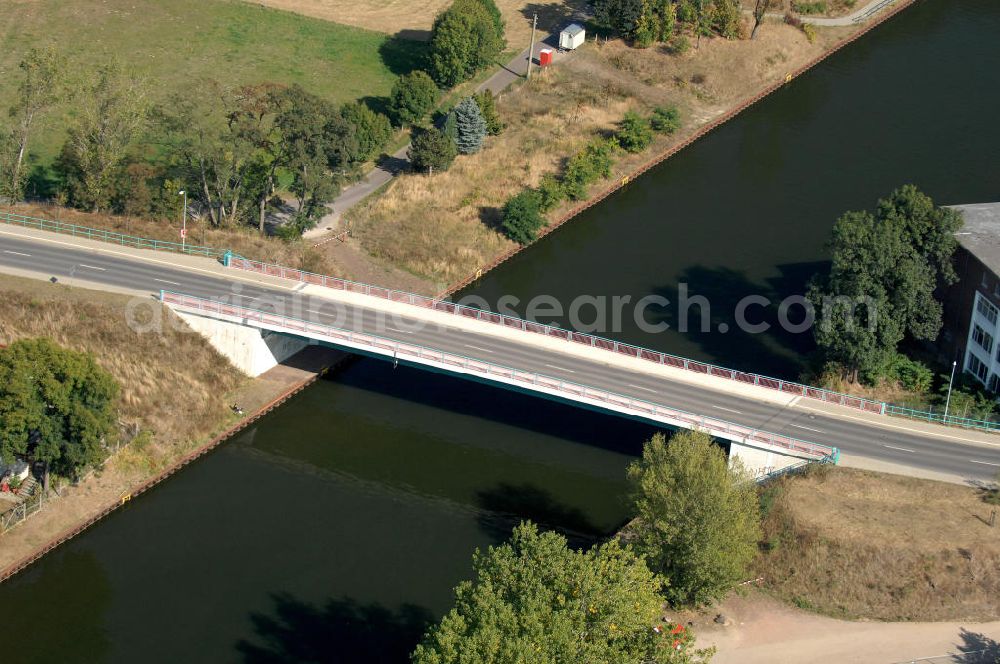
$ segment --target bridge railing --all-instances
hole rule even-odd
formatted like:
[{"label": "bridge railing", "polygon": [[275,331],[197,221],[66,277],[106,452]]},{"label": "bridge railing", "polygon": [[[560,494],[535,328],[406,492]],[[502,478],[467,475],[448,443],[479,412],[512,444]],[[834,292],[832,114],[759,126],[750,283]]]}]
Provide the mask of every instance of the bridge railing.
[{"label": "bridge railing", "polygon": [[0,211],[0,222],[18,226],[90,239],[129,247],[220,258],[227,252],[217,248],[139,237],[102,229],[92,228],[54,220],[33,217]]},{"label": "bridge railing", "polygon": [[672,367],[790,394],[880,414],[884,413],[886,403],[758,374],[743,372],[589,334],[577,332],[435,298],[348,280],[243,258],[234,254],[230,254],[223,258],[226,265],[233,268],[287,279],[435,310],[498,325],[503,327],[555,338]]},{"label": "bridge railing", "polygon": [[594,403],[608,408],[680,426],[707,431],[713,435],[750,444],[757,443],[779,448],[817,460],[837,459],[838,453],[836,448],[696,414],[644,400],[530,371],[510,367],[411,343],[406,343],[372,334],[352,331],[320,323],[218,301],[167,291],[161,291],[161,301],[171,306],[216,317],[236,319],[243,324],[257,324],[267,328],[310,338],[321,337],[384,356],[436,366],[455,371],[486,376],[494,380],[528,387],[573,400]]}]

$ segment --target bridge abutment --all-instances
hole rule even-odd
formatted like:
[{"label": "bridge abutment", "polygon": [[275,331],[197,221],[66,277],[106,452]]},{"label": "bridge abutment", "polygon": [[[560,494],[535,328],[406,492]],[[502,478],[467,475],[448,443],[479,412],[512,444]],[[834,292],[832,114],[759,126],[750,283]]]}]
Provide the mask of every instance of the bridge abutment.
[{"label": "bridge abutment", "polygon": [[257,377],[311,344],[307,340],[288,336],[275,332],[183,312],[173,311],[191,328],[206,339],[216,350],[230,361],[237,369],[251,377]]}]

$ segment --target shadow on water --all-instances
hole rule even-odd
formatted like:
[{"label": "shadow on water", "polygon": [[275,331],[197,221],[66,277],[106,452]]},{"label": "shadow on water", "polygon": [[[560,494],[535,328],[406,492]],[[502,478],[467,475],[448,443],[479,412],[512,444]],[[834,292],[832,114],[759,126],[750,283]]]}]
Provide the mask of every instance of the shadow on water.
[{"label": "shadow on water", "polygon": [[479,524],[483,531],[498,543],[506,541],[517,524],[524,520],[529,520],[546,529],[557,530],[573,542],[580,545],[593,543],[600,536],[606,534],[603,529],[592,523],[580,509],[563,504],[556,500],[550,492],[531,483],[515,484],[504,482],[477,492],[478,505],[486,512],[479,518]]},{"label": "shadow on water", "polygon": [[377,603],[360,604],[352,598],[330,599],[322,607],[301,601],[286,593],[277,593],[270,596],[275,606],[270,614],[252,613],[250,617],[256,641],[240,640],[235,646],[244,664],[286,664],[324,662],[335,664],[355,664],[361,662],[376,664],[397,664],[409,661],[409,655],[433,620],[432,614],[422,607],[406,603],[393,611]]},{"label": "shadow on water", "polygon": [[[723,267],[692,266],[684,271],[676,284],[656,289],[656,293],[671,301],[668,307],[648,310],[647,319],[650,323],[666,322],[672,330],[678,330],[682,321],[681,310],[687,311],[686,337],[697,343],[703,356],[714,358],[716,363],[741,370],[790,377],[798,376],[805,367],[804,361],[815,348],[811,329],[795,332],[782,325],[778,307],[786,297],[804,295],[808,281],[817,273],[826,269],[828,265],[824,260],[776,266],[780,274],[761,283],[748,278],[743,272]],[[743,311],[743,319],[752,326],[767,325],[764,333],[741,329],[737,324],[737,308],[747,296],[762,296],[770,302],[766,307],[753,303]],[[788,308],[787,319],[793,326],[803,321],[804,309],[797,303]],[[681,283],[694,285],[688,293],[689,307],[679,302],[678,290]],[[702,327],[703,310],[698,302],[702,297],[707,301],[707,330]]]},{"label": "shadow on water", "polygon": [[350,387],[448,411],[455,414],[472,416],[533,432],[635,457],[641,453],[642,443],[658,430],[655,426],[624,418],[597,412],[459,378],[401,365],[394,369],[390,363],[382,360],[365,359],[354,365],[353,371],[340,372],[328,378]]}]

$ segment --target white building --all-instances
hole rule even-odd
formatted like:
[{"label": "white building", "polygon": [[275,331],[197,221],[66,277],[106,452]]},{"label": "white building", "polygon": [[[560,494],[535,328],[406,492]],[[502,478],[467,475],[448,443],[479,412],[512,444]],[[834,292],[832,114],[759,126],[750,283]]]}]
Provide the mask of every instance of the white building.
[{"label": "white building", "polygon": [[564,29],[560,34],[559,41],[559,48],[566,50],[573,50],[584,44],[586,37],[585,28],[578,24],[571,24]]}]

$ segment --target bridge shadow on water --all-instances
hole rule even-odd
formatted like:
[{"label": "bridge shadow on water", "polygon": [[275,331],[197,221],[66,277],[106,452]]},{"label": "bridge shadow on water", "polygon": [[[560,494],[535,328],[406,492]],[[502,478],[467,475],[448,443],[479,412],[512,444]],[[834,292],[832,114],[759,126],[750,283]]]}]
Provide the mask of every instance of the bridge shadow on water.
[{"label": "bridge shadow on water", "polygon": [[[670,331],[679,331],[679,283],[688,284],[688,299],[703,296],[709,303],[709,330],[702,330],[702,309],[694,302],[688,308],[686,338],[697,344],[702,352],[702,359],[727,367],[796,381],[808,364],[815,345],[811,329],[803,332],[792,332],[780,324],[779,305],[785,297],[805,295],[811,277],[828,268],[828,261],[779,265],[779,275],[760,282],[751,280],[742,272],[722,267],[693,266],[684,271],[676,283],[656,289],[655,293],[671,301],[668,307],[647,310],[647,320],[652,323],[663,322],[670,324]],[[767,297],[771,304],[764,306],[753,304],[747,308],[745,316],[748,323],[755,325],[763,323],[769,326],[765,332],[757,333],[738,329],[736,311],[742,299],[752,295]],[[788,319],[794,325],[803,320],[803,307],[797,304],[789,308]]]},{"label": "bridge shadow on water", "polygon": [[581,547],[593,544],[602,536],[607,534],[606,530],[592,523],[582,510],[560,503],[546,490],[529,483],[516,484],[504,482],[488,489],[477,492],[478,505],[485,511],[479,518],[479,527],[497,543],[506,541],[516,525],[525,520],[530,520],[546,530],[555,530],[566,536],[572,546]]},{"label": "bridge shadow on water", "polygon": [[409,655],[435,617],[428,610],[420,606],[404,604],[394,611],[377,603],[361,604],[351,598],[331,599],[321,606],[302,601],[287,593],[275,593],[270,597],[274,605],[272,613],[251,613],[250,618],[255,636],[253,640],[241,640],[234,646],[243,664],[290,664],[324,662],[335,664],[401,664],[409,661]]}]

